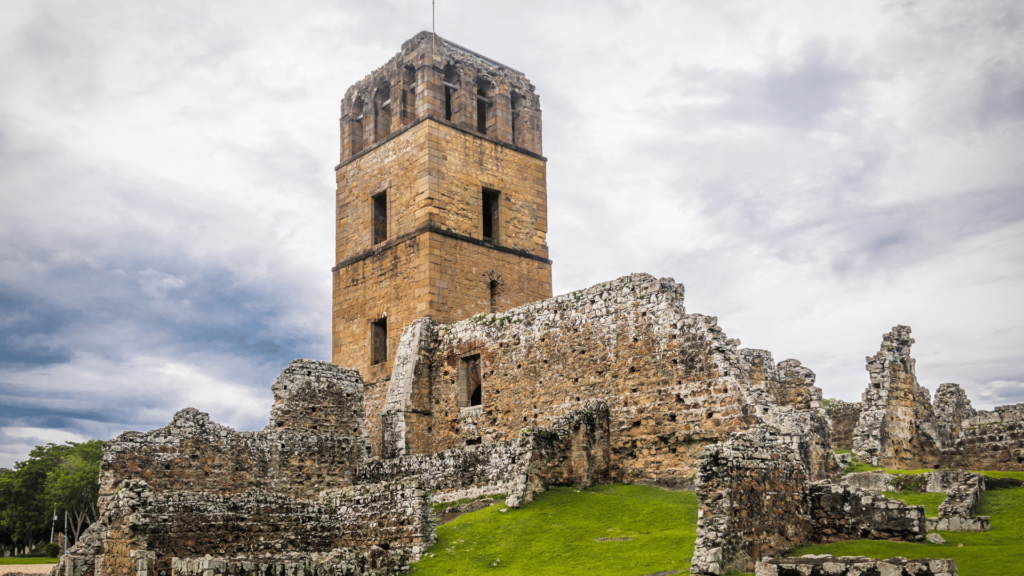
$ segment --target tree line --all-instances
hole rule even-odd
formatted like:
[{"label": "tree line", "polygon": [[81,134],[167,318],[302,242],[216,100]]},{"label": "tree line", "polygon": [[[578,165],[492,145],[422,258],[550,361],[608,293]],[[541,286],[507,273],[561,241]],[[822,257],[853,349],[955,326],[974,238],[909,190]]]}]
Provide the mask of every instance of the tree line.
[{"label": "tree line", "polygon": [[14,546],[36,548],[37,544],[49,542],[51,533],[64,531],[66,514],[68,531],[75,543],[84,529],[98,518],[98,478],[104,443],[98,439],[82,443],[49,444],[35,447],[30,453],[28,460],[16,463],[14,470],[0,469],[0,546],[6,548]]}]

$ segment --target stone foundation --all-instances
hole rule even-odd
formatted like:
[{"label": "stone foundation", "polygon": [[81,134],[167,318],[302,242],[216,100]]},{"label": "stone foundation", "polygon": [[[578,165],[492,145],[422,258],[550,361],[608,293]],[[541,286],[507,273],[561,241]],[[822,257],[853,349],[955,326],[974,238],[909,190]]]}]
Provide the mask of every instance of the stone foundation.
[{"label": "stone foundation", "polygon": [[777,558],[759,562],[755,569],[755,576],[957,576],[956,562],[952,559],[917,559],[895,558],[880,560],[861,557],[839,557],[820,555],[789,558]]}]

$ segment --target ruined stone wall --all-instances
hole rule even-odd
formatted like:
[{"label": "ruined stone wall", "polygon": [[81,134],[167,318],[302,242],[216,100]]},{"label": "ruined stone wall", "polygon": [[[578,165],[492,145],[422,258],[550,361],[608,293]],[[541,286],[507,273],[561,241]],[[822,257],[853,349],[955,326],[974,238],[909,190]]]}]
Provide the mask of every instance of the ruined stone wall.
[{"label": "ruined stone wall", "polygon": [[807,555],[809,556],[768,559],[758,563],[755,569],[755,576],[958,576],[957,568],[955,559],[918,559],[894,558],[881,560],[863,557],[837,557],[825,555]]},{"label": "ruined stone wall", "polygon": [[[409,427],[406,440],[409,453],[421,453],[481,442],[485,444],[516,437],[521,429],[546,425],[593,400],[607,401],[611,415],[612,465],[616,478],[675,478],[694,474],[698,449],[758,420],[745,398],[736,359],[736,341],[723,337],[714,317],[684,314],[682,287],[670,280],[638,274],[499,314],[478,316],[455,324],[434,326],[433,335],[419,345],[428,347],[429,376],[411,382],[392,378],[392,387],[429,389],[429,410],[406,408],[402,418],[418,421],[418,427]],[[479,407],[459,407],[459,370],[465,356],[481,355],[482,403]]]},{"label": "ruined stone wall", "polygon": [[968,398],[965,391],[956,383],[942,383],[936,392],[934,402],[934,411],[939,427],[942,444],[947,444],[954,441],[960,436],[966,422],[977,415]]},{"label": "ruined stone wall", "polygon": [[958,437],[941,451],[940,465],[945,468],[955,468],[969,470],[1024,471],[1024,404],[997,407],[994,411],[979,411],[972,417],[966,421],[968,425],[962,428]]},{"label": "ruined stone wall", "polygon": [[557,420],[551,426],[526,429],[516,439],[450,449],[438,452],[369,460],[359,470],[358,482],[363,483],[410,477],[420,478],[426,490],[431,490],[433,502],[447,502],[490,494],[506,494],[509,506],[517,507],[529,501],[552,485],[587,485],[608,480],[610,457],[608,407],[602,403],[594,402]]},{"label": "ruined stone wall", "polygon": [[822,408],[822,390],[814,385],[816,378],[815,373],[795,359],[788,359],[779,363],[776,370],[780,383],[778,390],[778,403],[784,406],[790,406],[799,410],[808,410]]},{"label": "ruined stone wall", "polygon": [[867,538],[918,541],[926,535],[924,508],[827,481],[809,482],[808,470],[793,442],[773,426],[763,425],[749,431],[733,433],[726,442],[706,447],[701,455],[696,485],[699,505],[697,538],[691,571],[702,574],[722,574],[730,571],[749,572],[759,559],[785,554],[800,544]]},{"label": "ruined stone wall", "polygon": [[[778,392],[812,384],[814,374],[794,361],[785,362],[785,379],[766,351],[755,351],[763,369],[758,374],[736,348],[738,341],[724,337],[716,318],[684,312],[683,287],[671,280],[638,274],[494,315],[480,315],[455,324],[441,325],[426,320],[409,327],[400,346],[385,405],[389,429],[370,433],[375,445],[387,438],[398,454],[416,454],[514,438],[522,428],[542,426],[596,399],[607,403],[611,412],[612,466],[614,479],[675,481],[695,474],[700,448],[761,421],[770,411],[793,413],[779,420],[799,422],[800,433],[818,435],[804,440],[808,456],[823,462],[814,468],[816,476],[834,469],[826,417],[819,407],[803,411],[777,404]],[[460,373],[477,354],[480,359],[481,405],[460,405]],[[790,395],[798,406],[816,403],[814,389]]]},{"label": "ruined stone wall", "polygon": [[806,541],[806,535],[812,531],[808,503],[804,496],[807,474],[806,469],[789,446],[780,440],[775,428],[759,427],[751,431],[733,434],[725,443],[708,446],[701,454],[696,490],[700,505],[698,516],[698,533],[692,564],[692,572],[704,574],[722,574],[730,571],[749,572],[759,559],[785,553]]},{"label": "ruined stone wall", "polygon": [[840,400],[832,400],[825,409],[832,423],[832,445],[835,450],[853,450],[853,435],[864,406],[862,402],[851,403]]},{"label": "ruined stone wall", "polygon": [[227,495],[190,492],[153,493],[141,480],[123,481],[112,506],[108,506],[102,522],[109,528],[102,574],[110,576],[134,576],[137,568],[135,560],[140,550],[151,554],[152,570],[170,574],[172,558],[201,558],[209,554],[254,559],[291,551],[325,554],[339,548],[362,554],[371,553],[375,547],[386,546],[389,550],[402,551],[406,562],[416,558],[434,541],[433,519],[429,498],[417,480],[408,480],[342,488],[327,492],[317,500],[304,500],[258,491]]},{"label": "ruined stone wall", "polygon": [[849,486],[833,484],[826,481],[810,484],[806,490],[806,496],[809,500],[813,530],[805,536],[809,543],[823,543],[861,539],[878,539],[908,541],[921,541],[927,533],[926,518],[923,506],[911,506],[902,501],[885,498],[876,493],[865,492]]},{"label": "ruined stone wall", "polygon": [[294,552],[257,558],[226,558],[222,557],[174,558],[171,563],[173,576],[208,576],[212,575],[229,576],[388,576],[401,573],[409,558],[400,551],[394,551],[377,548],[367,553],[357,553],[349,550],[339,549],[326,554]]},{"label": "ruined stone wall", "polygon": [[897,326],[889,333],[884,335],[880,351],[873,357],[867,357],[867,367],[872,381],[864,394],[864,407],[854,434],[853,451],[860,460],[873,465],[894,468],[921,468],[934,467],[938,464],[941,439],[928,390],[918,384],[915,374],[915,360],[909,355],[913,341],[908,326]]},{"label": "ruined stone wall", "polygon": [[[939,386],[933,406],[927,389],[919,385],[914,374],[914,359],[910,357],[910,327],[898,326],[883,337],[882,350],[867,361],[872,383],[864,394],[864,401],[853,436],[853,451],[861,461],[890,468],[937,468],[971,470],[1024,470],[1024,404],[997,407],[994,411],[976,411],[960,386],[954,383],[945,383]],[[845,446],[848,408],[843,402],[828,409],[833,421],[834,446]]]},{"label": "ruined stone wall", "polygon": [[242,432],[211,422],[208,415],[192,408],[179,411],[168,426],[145,433],[125,432],[110,442],[105,449],[100,474],[100,497],[111,495],[124,480],[143,479],[153,492],[182,491],[229,494],[259,489],[299,497],[313,497],[322,490],[351,484],[360,461],[366,456],[368,440],[360,426],[363,417],[362,386],[359,373],[324,362],[296,360],[285,369],[272,388],[275,398],[270,425],[262,432]]},{"label": "ruined stone wall", "polygon": [[363,428],[363,388],[360,373],[323,362],[298,360],[291,363],[272,386],[275,400],[267,428],[259,432],[238,432],[210,421],[208,415],[191,408],[179,411],[169,426],[146,433],[127,432],[107,444],[101,466],[100,497],[102,555],[94,555],[98,576],[144,576],[149,572],[169,574],[173,556],[185,560],[215,555],[233,557],[232,569],[247,574],[256,558],[275,570],[302,566],[280,555],[294,552],[342,555],[345,559],[336,568],[344,573],[382,574],[415,559],[435,538],[429,497],[418,478],[386,479],[371,484],[353,485],[359,465],[366,460],[369,443]]}]

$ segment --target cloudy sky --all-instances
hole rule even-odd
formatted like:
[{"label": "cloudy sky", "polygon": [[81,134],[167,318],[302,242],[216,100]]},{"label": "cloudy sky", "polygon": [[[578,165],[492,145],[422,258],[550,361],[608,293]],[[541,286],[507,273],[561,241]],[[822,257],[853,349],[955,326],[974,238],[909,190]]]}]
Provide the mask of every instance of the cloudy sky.
[{"label": "cloudy sky", "polygon": [[[541,94],[548,171],[551,250],[557,294],[634,272],[671,276],[687,287],[687,310],[718,316],[728,335],[812,367],[826,396],[857,400],[868,381],[863,359],[877,350],[882,334],[898,323],[913,326],[919,380],[932,390],[945,381],[962,383],[978,408],[1024,401],[1024,4],[1017,0],[855,2],[437,1],[437,34],[526,72]],[[430,26],[430,1],[329,2],[8,0],[0,4],[0,467],[25,458],[31,446],[49,441],[80,440],[163,426],[175,410],[191,405],[240,430],[266,425],[274,376],[293,357],[329,359],[330,293],[339,101],[347,87],[387,61],[407,38]]]}]

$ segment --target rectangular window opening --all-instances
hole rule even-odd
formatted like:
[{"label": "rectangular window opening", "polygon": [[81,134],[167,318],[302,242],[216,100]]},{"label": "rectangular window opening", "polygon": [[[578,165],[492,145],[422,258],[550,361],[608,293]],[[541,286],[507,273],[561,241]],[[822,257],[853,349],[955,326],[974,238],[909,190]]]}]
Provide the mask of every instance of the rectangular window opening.
[{"label": "rectangular window opening", "polygon": [[490,303],[490,310],[493,314],[498,311],[498,300],[499,284],[498,280],[492,279],[489,281]]},{"label": "rectangular window opening", "polygon": [[488,99],[478,96],[477,101],[477,131],[483,134],[487,135],[487,120],[489,104],[490,104]]},{"label": "rectangular window opening", "polygon": [[482,377],[481,360],[479,354],[461,357],[458,373],[458,407],[469,407],[482,405]]},{"label": "rectangular window opening", "polygon": [[387,240],[387,196],[385,191],[373,197],[373,244],[377,244]]},{"label": "rectangular window opening", "polygon": [[375,321],[371,325],[371,363],[374,365],[381,364],[387,361],[388,354],[387,349],[387,317]]},{"label": "rectangular window opening", "polygon": [[499,192],[485,189],[482,193],[482,235],[484,240],[496,242],[499,222]]},{"label": "rectangular window opening", "polygon": [[451,88],[446,85],[444,89],[445,99],[445,119],[451,122],[452,116],[452,93]]}]

